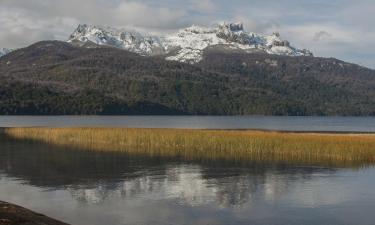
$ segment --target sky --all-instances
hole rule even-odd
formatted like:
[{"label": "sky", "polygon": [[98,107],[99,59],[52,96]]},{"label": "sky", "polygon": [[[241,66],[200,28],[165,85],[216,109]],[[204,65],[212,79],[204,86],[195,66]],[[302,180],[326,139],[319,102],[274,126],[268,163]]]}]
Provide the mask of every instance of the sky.
[{"label": "sky", "polygon": [[41,40],[66,40],[78,25],[82,23],[117,27],[122,28],[137,28],[143,31],[153,33],[172,32],[190,25],[200,25],[209,26],[223,21],[230,22],[243,22],[247,31],[265,34],[280,33],[282,37],[288,40],[296,47],[310,49],[316,56],[327,57],[333,57],[365,66],[375,69],[375,0],[229,0],[97,0],[0,0],[0,47],[11,48],[17,48],[24,47]]}]

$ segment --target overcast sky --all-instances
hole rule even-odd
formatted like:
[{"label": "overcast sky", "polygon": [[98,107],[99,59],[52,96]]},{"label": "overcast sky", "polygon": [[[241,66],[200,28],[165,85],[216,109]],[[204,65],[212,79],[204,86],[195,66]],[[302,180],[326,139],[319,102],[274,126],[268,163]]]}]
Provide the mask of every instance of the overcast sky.
[{"label": "overcast sky", "polygon": [[270,34],[275,31],[279,32],[295,46],[312,50],[316,56],[333,57],[375,68],[375,0],[369,0],[213,0],[139,0],[135,1],[125,0],[0,0],[0,47],[16,48],[25,46],[41,40],[66,40],[79,23],[103,25],[118,27],[138,27],[152,32],[171,31],[193,24],[200,25],[209,25],[221,21],[235,22],[242,21],[247,30],[264,34]]}]

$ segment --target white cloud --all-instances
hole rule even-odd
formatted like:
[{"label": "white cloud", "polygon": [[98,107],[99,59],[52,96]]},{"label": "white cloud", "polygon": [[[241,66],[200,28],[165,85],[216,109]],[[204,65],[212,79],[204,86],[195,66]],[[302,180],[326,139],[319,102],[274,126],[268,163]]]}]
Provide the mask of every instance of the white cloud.
[{"label": "white cloud", "polygon": [[66,30],[77,24],[77,21],[71,18],[58,17],[48,20],[32,16],[27,12],[23,10],[8,10],[0,8],[0,30],[3,32],[0,32],[0,42],[2,46],[15,48],[22,47],[27,45],[41,40],[66,39]]},{"label": "white cloud", "polygon": [[121,27],[139,27],[145,29],[151,28],[156,30],[165,29],[178,28],[186,25],[184,18],[187,14],[186,11],[178,9],[170,9],[166,7],[155,7],[140,1],[122,1],[117,4],[105,4],[96,0],[81,0],[78,5],[83,7],[78,7],[77,1],[73,0],[58,1],[56,0],[30,0],[26,1],[14,0],[1,0],[0,11],[0,46],[13,48],[25,46],[41,40],[47,40],[51,39],[66,40],[79,23],[83,23],[114,26]]},{"label": "white cloud", "polygon": [[329,57],[335,57],[347,61],[371,67],[375,67],[374,61],[375,59],[373,41],[375,37],[375,33],[368,33],[359,28],[352,27],[349,29],[344,26],[329,24],[304,24],[306,25],[284,26],[281,27],[281,34],[288,39],[295,45],[298,47],[312,49],[316,56]]},{"label": "white cloud", "polygon": [[331,34],[326,31],[322,31],[324,30],[320,31],[316,33],[315,34],[313,40],[316,41],[325,41],[331,38],[332,36]]},{"label": "white cloud", "polygon": [[245,16],[237,15],[231,19],[231,21],[242,22],[244,25],[245,30],[252,32],[263,34],[271,34],[276,31],[279,31],[280,29],[280,25],[275,21],[267,21],[256,19],[249,18]]},{"label": "white cloud", "polygon": [[157,28],[162,29],[177,28],[181,26],[181,20],[186,16],[186,12],[182,10],[176,9],[171,9],[164,7],[151,7],[145,4],[137,2],[123,2],[110,13],[114,15],[113,16],[114,21],[117,25],[128,26],[139,26],[145,28]]}]

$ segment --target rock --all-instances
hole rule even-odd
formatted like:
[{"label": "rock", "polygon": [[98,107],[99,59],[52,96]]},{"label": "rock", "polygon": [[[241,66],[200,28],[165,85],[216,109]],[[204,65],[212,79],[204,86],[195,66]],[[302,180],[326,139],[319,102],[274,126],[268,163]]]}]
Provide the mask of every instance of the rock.
[{"label": "rock", "polygon": [[22,207],[5,202],[0,201],[0,225],[69,225],[67,224],[48,217],[41,214],[36,213]]}]

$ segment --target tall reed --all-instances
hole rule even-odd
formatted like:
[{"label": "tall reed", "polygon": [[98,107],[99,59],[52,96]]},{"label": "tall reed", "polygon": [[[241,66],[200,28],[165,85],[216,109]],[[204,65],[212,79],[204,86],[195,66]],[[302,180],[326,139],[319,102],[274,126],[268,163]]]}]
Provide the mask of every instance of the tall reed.
[{"label": "tall reed", "polygon": [[63,146],[70,146],[93,151],[123,151],[128,153],[147,154],[153,156],[181,157],[190,160],[210,160],[214,159],[227,160],[272,162],[344,166],[362,166],[375,164],[375,135],[367,134],[326,134],[269,132],[253,131],[205,130],[159,129],[100,128],[7,128],[3,130],[3,134],[16,139],[30,140]]}]

